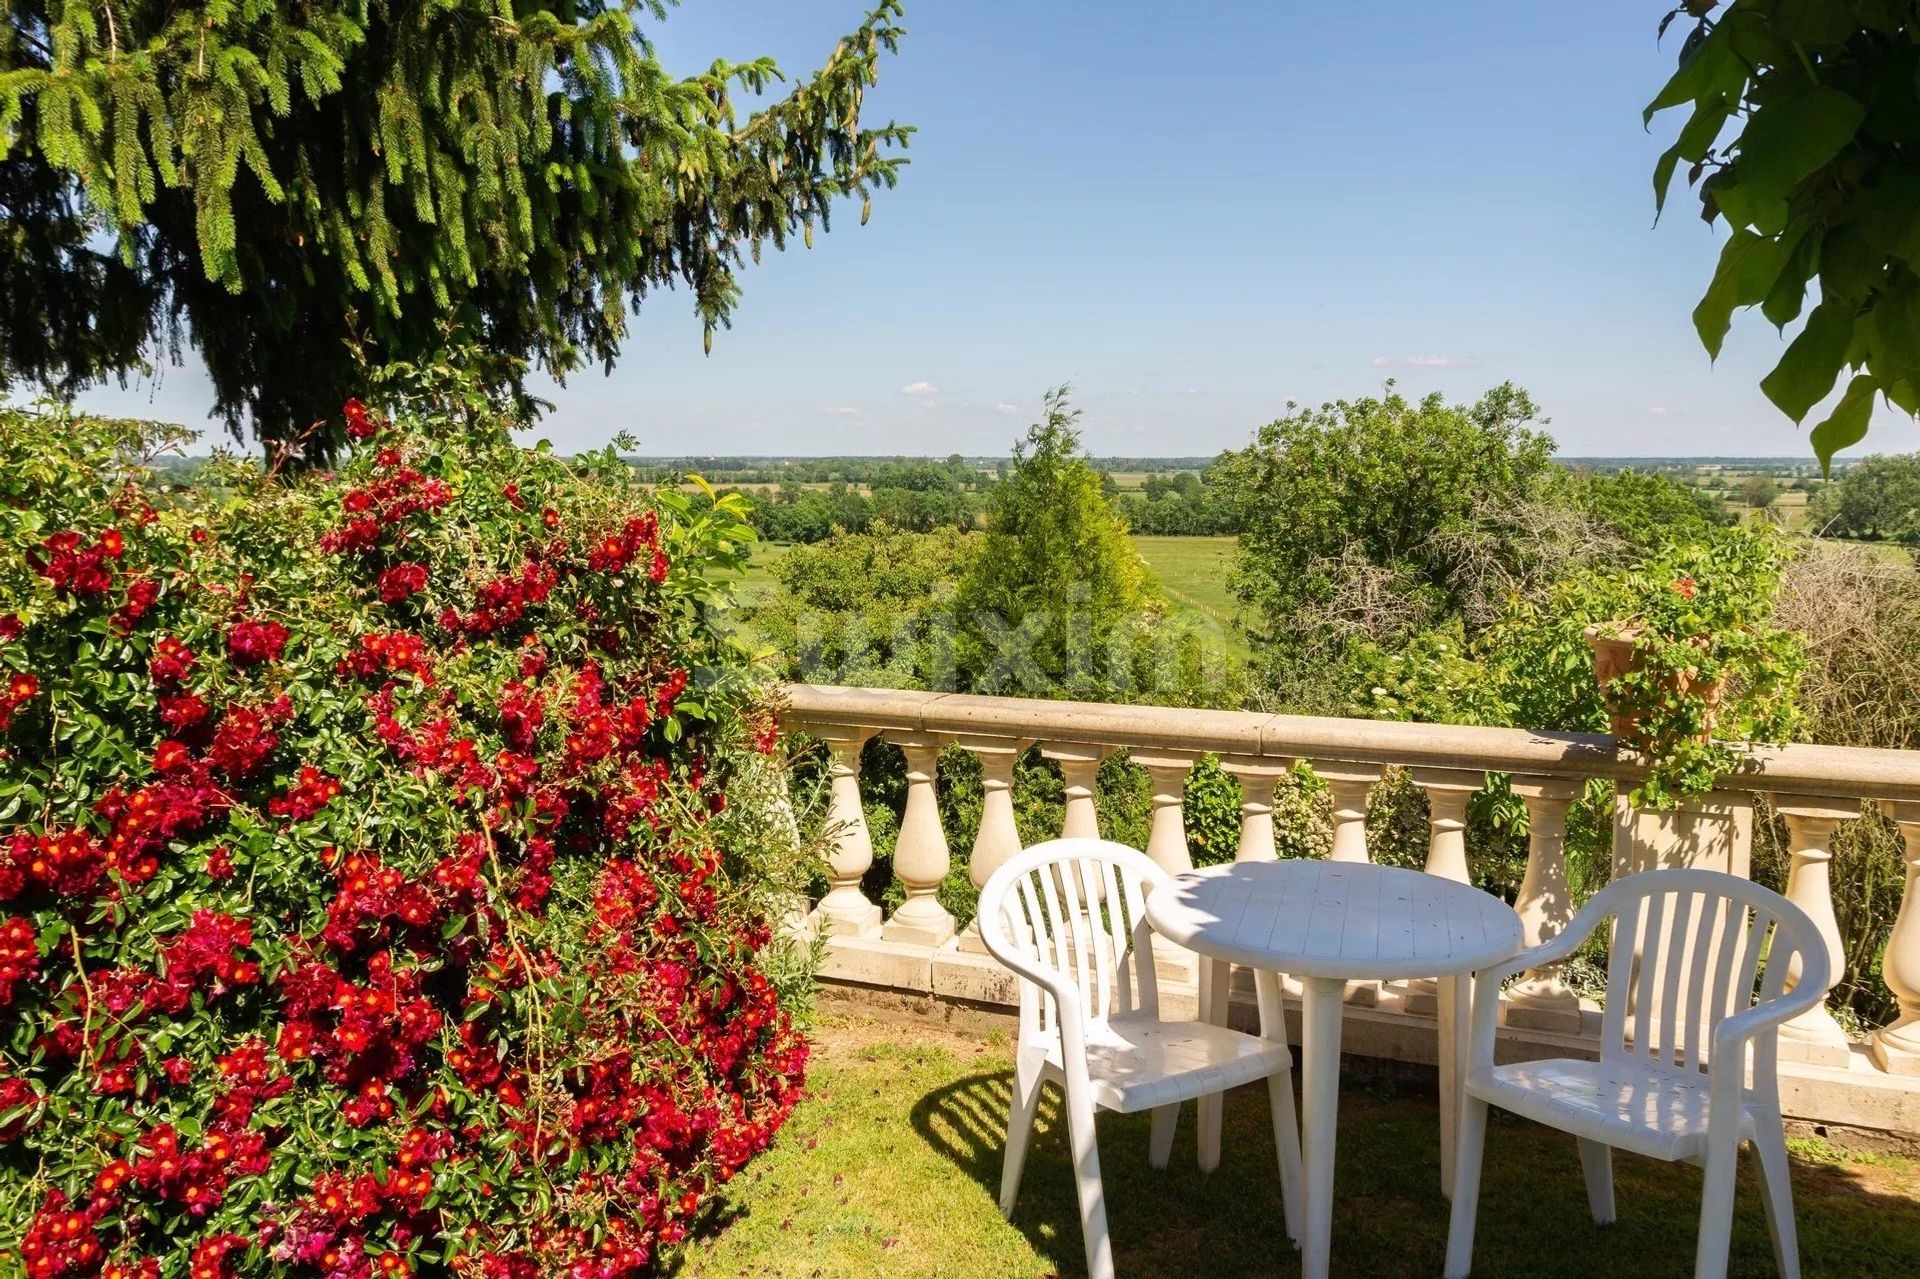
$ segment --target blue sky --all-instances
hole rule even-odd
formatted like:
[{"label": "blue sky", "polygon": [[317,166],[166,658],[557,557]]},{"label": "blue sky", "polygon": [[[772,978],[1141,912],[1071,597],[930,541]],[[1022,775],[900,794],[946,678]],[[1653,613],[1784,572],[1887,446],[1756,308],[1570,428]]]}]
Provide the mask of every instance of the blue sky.
[{"label": "blue sky", "polygon": [[[869,112],[919,126],[901,187],[878,196],[867,228],[848,207],[832,232],[748,271],[736,320],[706,358],[686,296],[659,294],[640,318],[615,373],[584,372],[548,394],[558,405],[540,432],[573,449],[631,430],[646,453],[1005,453],[1051,384],[1073,383],[1094,452],[1138,455],[1205,454],[1238,445],[1287,403],[1373,393],[1391,376],[1405,392],[1468,399],[1509,378],[1532,391],[1567,455],[1806,454],[1805,436],[1756,390],[1783,341],[1757,313],[1739,317],[1717,366],[1700,349],[1688,316],[1712,269],[1717,242],[1683,189],[1654,228],[1649,170],[1681,118],[1667,115],[1643,131],[1638,113],[1671,69],[1675,45],[1654,43],[1663,1],[1595,6],[1519,0],[1316,0],[1183,4],[908,0],[907,41],[869,100]],[[652,34],[673,67],[772,53],[791,74],[815,66],[859,17],[859,0],[689,0]],[[158,384],[90,393],[89,406],[203,423],[211,395],[198,368],[167,369]],[[1884,412],[1869,443],[1883,452],[1920,446],[1913,422]]]}]

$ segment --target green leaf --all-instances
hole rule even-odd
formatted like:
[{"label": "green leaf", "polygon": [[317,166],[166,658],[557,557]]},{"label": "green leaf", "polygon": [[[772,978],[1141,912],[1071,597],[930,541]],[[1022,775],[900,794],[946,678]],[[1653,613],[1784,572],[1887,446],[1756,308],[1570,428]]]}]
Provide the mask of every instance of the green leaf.
[{"label": "green leaf", "polygon": [[1747,67],[1735,53],[1724,30],[1715,30],[1699,43],[1682,61],[1673,76],[1643,111],[1643,122],[1649,124],[1656,113],[1688,101],[1714,97],[1737,96],[1746,83]]},{"label": "green leaf", "polygon": [[1886,382],[1911,379],[1920,372],[1920,290],[1909,277],[1875,300],[1866,317],[1870,338],[1869,366]]},{"label": "green leaf", "polygon": [[1735,231],[1723,249],[1714,277],[1693,315],[1696,330],[1710,355],[1717,358],[1730,325],[1733,310],[1759,301],[1766,296],[1780,273],[1786,254],[1780,242],[1742,228]]},{"label": "green leaf", "polygon": [[1820,237],[1803,231],[1797,238],[1775,282],[1761,302],[1762,314],[1778,328],[1782,328],[1799,317],[1805,298],[1807,282],[1818,268]]},{"label": "green leaf", "polygon": [[1832,458],[1837,452],[1858,442],[1865,437],[1868,431],[1877,383],[1871,375],[1863,373],[1855,376],[1831,414],[1813,429],[1810,440],[1824,471],[1829,470]]},{"label": "green leaf", "polygon": [[1710,222],[1715,212],[1731,226],[1751,228],[1765,235],[1776,236],[1784,231],[1789,217],[1787,200],[1756,184],[1743,184],[1736,168],[1724,168],[1713,174],[1702,186],[1703,206],[1710,209],[1702,215]]},{"label": "green leaf", "polygon": [[1758,197],[1782,198],[1799,182],[1832,160],[1854,137],[1866,113],[1862,102],[1829,85],[1816,85],[1793,97],[1766,103],[1752,114],[1741,134],[1734,168],[1740,187]]},{"label": "green leaf", "polygon": [[1653,178],[1656,208],[1656,222],[1664,206],[1665,201],[1677,163],[1681,157],[1679,145],[1677,143],[1662,154],[1655,167]]},{"label": "green leaf", "polygon": [[1853,336],[1856,313],[1852,307],[1824,300],[1810,315],[1801,333],[1795,337],[1774,369],[1761,381],[1761,389],[1776,406],[1798,423],[1803,420],[1812,407],[1830,393],[1842,367]]},{"label": "green leaf", "polygon": [[1725,99],[1700,102],[1672,146],[1660,158],[1656,165],[1654,180],[1656,203],[1656,218],[1663,207],[1673,174],[1680,159],[1697,162],[1706,156],[1731,114],[1731,108]]}]

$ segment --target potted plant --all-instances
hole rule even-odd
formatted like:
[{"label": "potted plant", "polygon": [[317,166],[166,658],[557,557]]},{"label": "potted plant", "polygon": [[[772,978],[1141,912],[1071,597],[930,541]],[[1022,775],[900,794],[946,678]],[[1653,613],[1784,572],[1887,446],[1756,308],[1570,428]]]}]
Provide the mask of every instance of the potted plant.
[{"label": "potted plant", "polygon": [[1662,808],[1708,791],[1737,764],[1736,751],[1727,741],[1779,741],[1790,732],[1795,718],[1794,695],[1805,661],[1797,638],[1769,620],[1788,548],[1783,538],[1764,528],[1741,528],[1706,541],[1677,545],[1626,571],[1601,576],[1591,602],[1605,607],[1604,621],[1584,628],[1602,704],[1614,738],[1647,759],[1647,775],[1632,797],[1636,804]]}]

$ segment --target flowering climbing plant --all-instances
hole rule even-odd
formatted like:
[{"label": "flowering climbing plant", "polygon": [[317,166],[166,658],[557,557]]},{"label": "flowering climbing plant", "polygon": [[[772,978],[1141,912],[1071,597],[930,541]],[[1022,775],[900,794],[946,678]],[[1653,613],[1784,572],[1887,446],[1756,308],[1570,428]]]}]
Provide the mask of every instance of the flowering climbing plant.
[{"label": "flowering climbing plant", "polygon": [[168,429],[47,411],[0,414],[0,1255],[35,1279],[75,1276],[626,1276],[651,1272],[745,1162],[766,1147],[798,1098],[807,1052],[768,960],[771,913],[801,859],[747,796],[774,729],[753,670],[709,617],[751,536],[737,504],[642,488],[613,453],[569,460],[514,444],[483,399],[398,380],[341,415],[356,447],[339,472],[277,476],[236,461],[208,464],[183,485],[147,463],[176,438]]}]

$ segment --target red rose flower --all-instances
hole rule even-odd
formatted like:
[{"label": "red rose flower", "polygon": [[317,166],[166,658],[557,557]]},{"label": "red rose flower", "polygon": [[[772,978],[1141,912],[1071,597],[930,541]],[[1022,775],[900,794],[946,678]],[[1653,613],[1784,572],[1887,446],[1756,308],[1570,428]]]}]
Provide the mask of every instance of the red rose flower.
[{"label": "red rose flower", "polygon": [[161,637],[155,644],[149,662],[149,673],[156,686],[163,688],[177,687],[185,682],[193,672],[197,663],[196,654],[171,635]]},{"label": "red rose flower", "polygon": [[247,619],[233,625],[228,631],[227,642],[229,653],[236,664],[245,667],[279,660],[283,654],[289,635],[287,628],[277,622]]},{"label": "red rose flower", "polygon": [[0,731],[11,727],[13,716],[18,709],[38,695],[40,688],[39,679],[31,673],[19,672],[9,678],[4,693],[0,693]]},{"label": "red rose flower", "polygon": [[381,600],[389,604],[400,602],[424,588],[427,582],[428,572],[426,566],[415,563],[401,563],[384,570],[379,576],[377,584]]}]

